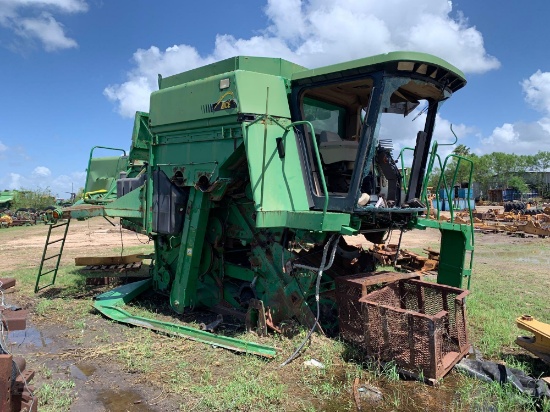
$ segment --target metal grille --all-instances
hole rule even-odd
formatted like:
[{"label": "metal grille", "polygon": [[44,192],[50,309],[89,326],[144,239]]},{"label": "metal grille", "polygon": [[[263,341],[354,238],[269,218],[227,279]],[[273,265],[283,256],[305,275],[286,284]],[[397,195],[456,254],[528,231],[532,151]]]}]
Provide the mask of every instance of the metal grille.
[{"label": "metal grille", "polygon": [[[447,286],[411,279],[395,282],[359,299],[360,308],[354,312],[358,318],[352,321],[354,331],[359,328],[358,324],[359,318],[364,335],[360,340],[357,336],[348,339],[361,345],[368,357],[375,357],[383,361],[395,361],[398,366],[416,375],[422,373],[425,378],[437,380],[442,377],[467,353],[469,346],[467,338],[465,316],[465,297],[470,292]],[[347,326],[341,324],[341,329],[346,330]],[[349,305],[355,309],[357,305]]]},{"label": "metal grille", "polygon": [[342,338],[357,345],[362,346],[364,337],[363,328],[362,310],[359,300],[364,294],[363,288],[361,283],[362,275],[358,275],[339,278],[336,278],[336,294],[339,316],[339,328]]}]

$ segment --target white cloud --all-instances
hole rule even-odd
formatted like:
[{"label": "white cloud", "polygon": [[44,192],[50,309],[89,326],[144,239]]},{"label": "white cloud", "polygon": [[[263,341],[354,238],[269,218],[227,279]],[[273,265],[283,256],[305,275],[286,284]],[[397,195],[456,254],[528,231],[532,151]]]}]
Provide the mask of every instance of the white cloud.
[{"label": "white cloud", "polygon": [[[416,144],[417,134],[420,130],[424,130],[424,126],[426,121],[426,114],[419,114],[422,109],[417,108],[406,117],[394,114],[386,114],[382,115],[382,119],[379,138],[391,140],[394,148],[393,157],[396,158],[404,147],[410,147],[414,148]],[[437,141],[439,145],[438,152],[442,160],[457,146],[446,146],[441,144],[453,143],[456,139],[450,129],[451,123],[438,114],[436,117],[435,129],[432,137],[432,142]],[[457,144],[461,144],[463,139],[473,132],[473,128],[463,124],[453,124],[452,128],[458,139]],[[413,152],[411,149],[403,152],[405,166],[409,166],[412,164]],[[399,162],[399,168],[402,162]]]},{"label": "white cloud", "polygon": [[532,75],[528,79],[524,79],[520,84],[524,93],[525,101],[536,110],[543,113],[543,117],[534,122],[527,123],[523,122],[509,123],[505,123],[501,126],[495,128],[489,137],[481,139],[482,145],[480,148],[480,153],[490,153],[494,151],[521,154],[534,154],[540,151],[550,151],[550,72],[542,72],[539,70]]},{"label": "white cloud", "polygon": [[533,107],[538,110],[547,114],[550,114],[550,72],[542,72],[539,70],[528,78],[530,79],[526,79],[521,82],[523,91],[525,94],[525,100]]},{"label": "white cloud", "polygon": [[136,110],[148,110],[149,94],[157,88],[157,73],[167,76],[219,60],[237,55],[280,57],[308,67],[315,67],[397,50],[411,50],[432,53],[447,60],[466,72],[479,73],[498,68],[500,64],[495,57],[488,55],[484,47],[482,34],[459,13],[453,18],[452,3],[446,0],[420,0],[415,2],[364,0],[268,0],[265,11],[270,23],[260,34],[247,39],[237,38],[229,34],[218,34],[212,52],[201,56],[193,46],[184,44],[176,45],[163,51],[154,46],[146,50],[140,49],[133,54],[134,68],[128,72],[126,81],[121,84],[109,85],[103,93],[117,105],[118,112],[124,117],[132,117]]},{"label": "white cloud", "polygon": [[10,173],[5,177],[0,180],[0,188],[7,189],[27,189],[31,190],[38,189],[48,189],[57,197],[68,198],[71,191],[77,192],[85,184],[86,172],[79,171],[60,175],[54,175],[49,168],[42,166],[38,166],[33,171],[28,174]]},{"label": "white cloud", "polygon": [[10,189],[18,189],[22,187],[21,184],[21,180],[22,182],[23,178],[20,174],[14,173],[10,173],[9,176],[9,180],[7,184],[7,188]]},{"label": "white cloud", "polygon": [[23,19],[20,22],[20,27],[17,31],[22,37],[33,37],[39,39],[42,43],[46,51],[54,51],[60,49],[64,49],[77,47],[77,42],[70,38],[66,37],[63,29],[63,25],[58,22],[48,13],[43,13],[40,17]]},{"label": "white cloud", "polygon": [[0,0],[0,25],[11,30],[18,36],[31,42],[37,40],[41,43],[46,51],[53,51],[57,50],[77,47],[77,42],[73,39],[67,36],[63,25],[54,18],[53,13],[72,13],[85,12],[89,9],[86,2],[82,0]]},{"label": "white cloud", "polygon": [[518,155],[531,154],[535,154],[540,151],[550,151],[550,124],[544,124],[544,118],[536,122],[527,123],[523,122],[511,123],[506,123],[499,127],[496,127],[488,138],[482,138],[478,154],[497,152],[513,153]]},{"label": "white cloud", "polygon": [[38,166],[33,170],[32,175],[34,177],[40,177],[38,178],[45,177],[49,177],[51,176],[51,172],[49,168],[42,166]]},{"label": "white cloud", "polygon": [[4,152],[8,150],[8,147],[0,141],[0,153]]}]

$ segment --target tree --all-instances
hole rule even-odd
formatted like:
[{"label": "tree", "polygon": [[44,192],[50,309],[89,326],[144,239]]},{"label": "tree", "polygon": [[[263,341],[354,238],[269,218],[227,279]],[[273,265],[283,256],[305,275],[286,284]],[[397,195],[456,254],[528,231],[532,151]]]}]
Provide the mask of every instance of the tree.
[{"label": "tree", "polygon": [[509,178],[508,183],[508,187],[516,190],[521,193],[529,192],[529,188],[525,181],[522,177],[518,176],[513,176]]},{"label": "tree", "polygon": [[15,197],[12,205],[12,209],[16,210],[20,208],[33,208],[39,210],[45,209],[46,207],[51,206],[55,204],[55,198],[48,187],[45,189],[36,189],[34,190],[22,189],[18,191]]}]

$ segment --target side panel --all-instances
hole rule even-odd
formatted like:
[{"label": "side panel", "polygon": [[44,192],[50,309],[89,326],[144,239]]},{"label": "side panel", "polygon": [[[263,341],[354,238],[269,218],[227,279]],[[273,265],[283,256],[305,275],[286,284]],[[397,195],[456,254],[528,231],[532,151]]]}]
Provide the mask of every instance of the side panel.
[{"label": "side panel", "polygon": [[302,211],[309,210],[309,205],[306,193],[306,187],[303,176],[294,132],[288,133],[283,143],[285,155],[281,159],[277,147],[276,138],[281,137],[285,131],[279,126],[271,123],[258,122],[250,126],[246,125],[243,126],[250,178],[254,201],[256,206],[256,210],[269,211]]},{"label": "side panel", "polygon": [[[158,133],[227,124],[233,122],[224,118],[231,115],[236,121],[238,113],[249,113],[260,114],[266,111],[267,92],[269,88],[269,100],[268,104],[269,112],[272,116],[290,118],[289,109],[284,79],[280,77],[258,73],[241,71],[237,70],[203,80],[199,80],[157,91],[151,94],[150,105],[151,105],[150,118],[152,132]],[[229,87],[220,90],[220,83],[222,79],[229,79]]]}]

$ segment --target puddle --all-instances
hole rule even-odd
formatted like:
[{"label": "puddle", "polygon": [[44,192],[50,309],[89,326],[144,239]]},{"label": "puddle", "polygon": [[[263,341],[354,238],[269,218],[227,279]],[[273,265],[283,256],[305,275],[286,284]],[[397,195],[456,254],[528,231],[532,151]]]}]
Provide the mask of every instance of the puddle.
[{"label": "puddle", "polygon": [[86,363],[77,363],[75,366],[86,376],[88,377],[92,375],[96,370],[96,368],[94,365]]},{"label": "puddle", "polygon": [[49,345],[53,342],[52,340],[43,336],[42,332],[29,326],[26,330],[12,331],[8,332],[8,340],[9,344],[14,345],[26,345],[38,347],[45,347]]},{"label": "puddle", "polygon": [[103,390],[98,392],[97,397],[98,401],[102,403],[106,410],[111,411],[141,412],[152,412],[155,410],[148,406],[143,398],[139,393],[129,390],[119,390],[121,391],[107,389],[109,390]]},{"label": "puddle", "polygon": [[[374,381],[364,380],[359,383],[368,390],[359,394],[361,410],[376,412],[396,411],[403,412],[415,412],[423,410],[456,410],[461,402],[457,389],[460,385],[460,374],[451,372],[443,380],[440,385],[435,387],[418,381],[408,380],[389,381],[383,378]],[[355,411],[355,400],[351,390],[343,391],[337,396],[323,403],[322,410],[334,412],[350,408]],[[352,386],[352,382],[348,382],[348,386]],[[378,390],[382,393],[381,399]],[[339,378],[338,373],[335,380]]]},{"label": "puddle", "polygon": [[87,381],[89,377],[95,372],[96,368],[92,365],[84,363],[78,364],[73,364],[69,366],[69,371],[72,377],[79,380]]}]

